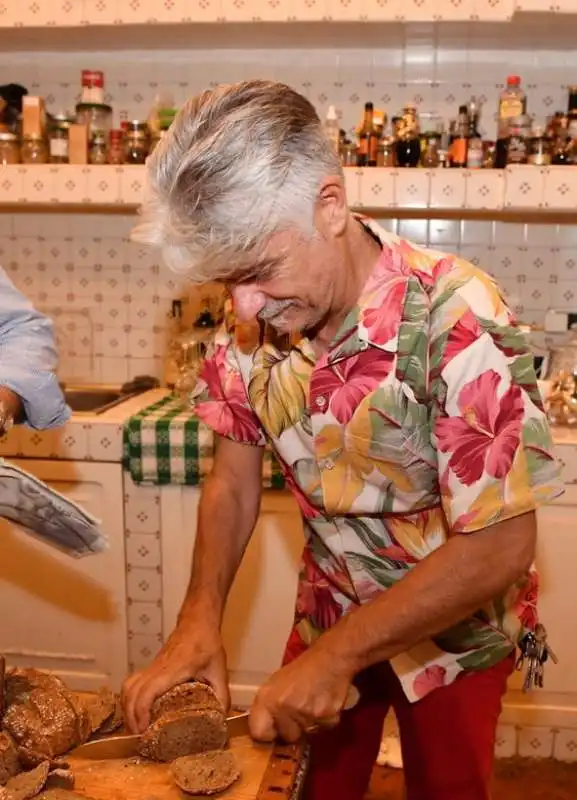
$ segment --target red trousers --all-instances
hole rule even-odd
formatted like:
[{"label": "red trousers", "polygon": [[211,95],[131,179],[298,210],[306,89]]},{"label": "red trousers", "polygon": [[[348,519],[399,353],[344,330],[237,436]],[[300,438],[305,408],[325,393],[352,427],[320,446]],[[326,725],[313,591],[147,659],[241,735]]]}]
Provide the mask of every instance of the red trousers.
[{"label": "red trousers", "polygon": [[400,684],[389,664],[379,665],[361,674],[356,682],[362,697],[356,708],[343,714],[341,723],[337,728],[320,732],[311,737],[311,761],[304,792],[304,800],[363,800],[380,746],[384,718],[392,705],[397,717],[400,730],[407,800],[485,800],[489,799],[496,729],[507,680],[514,667],[514,655],[483,671],[466,674],[447,686],[436,690],[416,703],[408,703]]}]

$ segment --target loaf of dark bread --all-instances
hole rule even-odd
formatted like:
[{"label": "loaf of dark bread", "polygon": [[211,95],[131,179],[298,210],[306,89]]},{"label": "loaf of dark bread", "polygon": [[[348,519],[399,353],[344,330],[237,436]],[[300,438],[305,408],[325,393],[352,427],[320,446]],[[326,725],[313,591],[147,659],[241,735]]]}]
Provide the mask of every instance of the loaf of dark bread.
[{"label": "loaf of dark bread", "polygon": [[176,760],[170,767],[171,776],[178,787],[184,792],[194,795],[212,795],[226,790],[239,779],[240,773],[232,753],[228,750],[218,750],[194,755],[185,756]]},{"label": "loaf of dark bread", "polygon": [[177,685],[155,700],[151,708],[150,717],[153,723],[166,713],[197,708],[211,708],[222,711],[221,705],[211,687],[201,682],[194,681]]},{"label": "loaf of dark bread", "polygon": [[175,687],[156,700],[151,709],[151,724],[140,740],[140,754],[152,760],[168,762],[182,756],[218,749],[224,746],[227,740],[226,716],[212,689],[201,682],[190,682]]},{"label": "loaf of dark bread", "polygon": [[0,732],[0,785],[5,785],[9,779],[18,774],[22,769],[19,758],[16,744],[12,738],[6,731]]}]

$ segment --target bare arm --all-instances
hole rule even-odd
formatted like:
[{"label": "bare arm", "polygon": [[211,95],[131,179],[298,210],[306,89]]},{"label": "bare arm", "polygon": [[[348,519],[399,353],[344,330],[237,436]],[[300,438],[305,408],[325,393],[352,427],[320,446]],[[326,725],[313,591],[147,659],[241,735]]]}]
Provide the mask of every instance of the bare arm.
[{"label": "bare arm", "polygon": [[123,686],[123,704],[126,721],[130,729],[136,732],[143,732],[149,724],[151,706],[155,699],[175,685],[194,678],[210,682],[224,708],[230,704],[226,658],[220,635],[220,628],[227,597],[258,517],[262,480],[261,473],[264,448],[240,444],[219,436],[212,473],[205,483],[201,498],[191,578],[186,596],[179,614],[176,627],[151,665],[129,677]]},{"label": "bare arm", "polygon": [[217,447],[213,469],[205,484],[199,508],[197,537],[194,550],[192,572],[187,594],[179,614],[178,625],[186,625],[200,613],[220,629],[227,597],[258,518],[262,488],[262,473],[263,448],[239,444],[217,436]]},{"label": "bare arm", "polygon": [[368,666],[389,659],[422,641],[443,631],[475,612],[485,603],[505,591],[528,570],[534,558],[536,539],[536,517],[533,511],[467,535],[456,536],[415,566],[408,575],[374,600],[346,616],[318,641],[318,645],[344,664],[352,676]]}]

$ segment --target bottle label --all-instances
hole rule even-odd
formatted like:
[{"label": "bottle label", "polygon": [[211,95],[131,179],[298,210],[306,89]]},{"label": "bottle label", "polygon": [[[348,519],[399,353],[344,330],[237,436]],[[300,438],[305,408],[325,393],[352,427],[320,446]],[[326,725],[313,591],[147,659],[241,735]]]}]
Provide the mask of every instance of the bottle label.
[{"label": "bottle label", "polygon": [[467,140],[464,138],[456,138],[451,145],[451,156],[453,164],[465,165],[467,160]]},{"label": "bottle label", "polygon": [[362,156],[367,156],[369,148],[369,137],[362,137],[359,141],[358,153]]},{"label": "bottle label", "polygon": [[504,98],[500,101],[499,110],[499,117],[502,119],[506,119],[523,115],[523,103],[521,99],[517,98]]},{"label": "bottle label", "polygon": [[479,138],[470,140],[467,155],[467,167],[472,169],[477,168],[483,167],[484,153],[482,142]]},{"label": "bottle label", "polygon": [[507,164],[519,164],[526,163],[527,159],[527,140],[522,137],[511,136],[509,140],[507,156]]},{"label": "bottle label", "polygon": [[58,139],[54,138],[50,139],[49,146],[50,156],[53,157],[63,158],[68,156],[68,139]]}]

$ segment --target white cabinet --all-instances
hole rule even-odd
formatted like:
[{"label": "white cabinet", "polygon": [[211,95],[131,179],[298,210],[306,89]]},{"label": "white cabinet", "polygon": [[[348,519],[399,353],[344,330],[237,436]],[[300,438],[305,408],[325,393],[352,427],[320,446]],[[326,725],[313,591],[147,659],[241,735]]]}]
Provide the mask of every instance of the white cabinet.
[{"label": "white cabinet", "polygon": [[[288,492],[264,490],[259,520],[230,594],[223,627],[223,635],[228,657],[234,703],[248,703],[258,686],[279,666],[293,617],[298,569],[303,542],[302,523],[296,504]],[[188,583],[192,551],[195,537],[199,489],[170,486],[161,489],[161,525],[164,632],[172,631]]]},{"label": "white cabinet", "polygon": [[516,674],[511,681],[510,690],[505,701],[504,721],[524,726],[544,726],[577,728],[577,624],[575,620],[575,594],[577,587],[577,537],[575,528],[577,517],[577,486],[566,486],[566,493],[555,502],[539,509],[538,516],[539,531],[537,561],[541,581],[540,604],[540,616],[548,631],[549,642],[559,659],[559,664],[547,663],[545,671],[545,687],[525,695],[520,691],[521,673]]},{"label": "white cabinet", "polygon": [[108,551],[78,560],[70,557],[28,535],[16,526],[0,519],[0,607],[3,613],[0,628],[0,652],[6,656],[9,665],[26,665],[55,672],[75,689],[93,689],[105,683],[118,689],[127,672],[126,589],[123,519],[123,478],[121,464],[28,460],[12,461],[79,503],[101,520],[110,540]]}]

